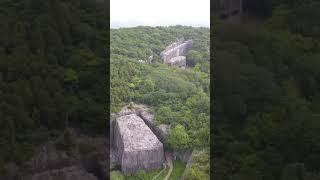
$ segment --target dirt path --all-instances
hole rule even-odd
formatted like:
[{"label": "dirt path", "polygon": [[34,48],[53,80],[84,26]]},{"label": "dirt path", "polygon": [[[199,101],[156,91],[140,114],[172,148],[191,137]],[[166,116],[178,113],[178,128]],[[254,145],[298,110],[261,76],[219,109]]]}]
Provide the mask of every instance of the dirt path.
[{"label": "dirt path", "polygon": [[172,172],[173,168],[172,158],[170,154],[169,153],[165,153],[167,164],[168,162],[169,167],[169,171],[165,178],[164,179],[164,180],[168,180],[168,179],[170,176]]},{"label": "dirt path", "polygon": [[165,162],[165,167],[156,175],[152,178],[152,180],[156,180],[163,172],[167,167],[166,163]]}]

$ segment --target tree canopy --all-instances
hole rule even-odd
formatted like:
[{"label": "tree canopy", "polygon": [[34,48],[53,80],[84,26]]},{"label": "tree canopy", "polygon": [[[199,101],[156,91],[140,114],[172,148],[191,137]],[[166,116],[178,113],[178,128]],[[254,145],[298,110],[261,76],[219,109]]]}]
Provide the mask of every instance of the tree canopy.
[{"label": "tree canopy", "polygon": [[213,151],[211,158],[214,166],[212,170],[213,178],[229,180],[234,179],[272,179],[276,180],[295,179],[318,179],[320,170],[318,165],[320,147],[318,141],[320,137],[319,100],[320,84],[319,77],[319,48],[320,41],[317,29],[320,25],[318,19],[320,12],[314,9],[319,6],[316,1],[307,3],[303,1],[283,1],[273,5],[272,14],[266,21],[258,23],[230,24],[216,19],[214,32],[215,56],[214,76],[215,110],[212,115],[215,119],[211,139]]}]

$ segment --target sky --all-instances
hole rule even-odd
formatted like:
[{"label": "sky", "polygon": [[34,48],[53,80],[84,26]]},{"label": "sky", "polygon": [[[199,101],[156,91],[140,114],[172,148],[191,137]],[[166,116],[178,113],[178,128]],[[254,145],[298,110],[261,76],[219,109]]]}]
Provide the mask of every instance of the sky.
[{"label": "sky", "polygon": [[161,26],[178,25],[199,26],[210,27],[210,0],[110,0],[110,21],[111,28],[128,27],[132,27],[141,25],[146,26]]}]

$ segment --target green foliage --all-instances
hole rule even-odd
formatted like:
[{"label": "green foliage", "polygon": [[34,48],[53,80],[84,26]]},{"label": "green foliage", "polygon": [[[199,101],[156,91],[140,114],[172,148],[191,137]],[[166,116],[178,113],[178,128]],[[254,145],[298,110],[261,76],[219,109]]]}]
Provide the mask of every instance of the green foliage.
[{"label": "green foliage", "polygon": [[187,148],[188,148],[190,140],[188,135],[183,126],[178,124],[171,130],[168,136],[167,141],[168,145],[173,149],[179,150],[183,150]]},{"label": "green foliage", "polygon": [[205,174],[200,170],[199,169],[196,165],[192,165],[191,168],[190,166],[186,172],[185,177],[184,179],[189,180],[206,180],[210,179],[208,175]]},{"label": "green foliage", "polygon": [[[0,158],[4,164],[11,162],[21,165],[32,156],[33,150],[40,144],[62,132],[67,126],[82,129],[84,133],[93,134],[105,132],[105,110],[106,53],[98,50],[105,47],[105,26],[98,25],[106,18],[103,14],[105,10],[104,6],[98,6],[94,3],[87,3],[92,1],[84,0],[79,3],[58,0],[50,1],[26,0],[28,1],[13,0],[15,1],[2,1],[0,11],[1,24],[0,47],[0,144],[7,147],[1,149],[1,154],[6,156]],[[65,145],[69,146],[66,138]],[[75,28],[81,26],[83,28]]]},{"label": "green foliage", "polygon": [[160,107],[157,111],[156,113],[157,117],[156,116],[157,121],[158,121],[165,124],[169,124],[174,121],[173,116],[173,114],[170,108],[168,107]]},{"label": "green foliage", "polygon": [[71,69],[67,69],[64,74],[64,81],[67,82],[71,82],[75,81],[76,82],[78,81],[78,77],[76,72],[75,71]]},{"label": "green foliage", "polygon": [[[209,145],[209,75],[209,29],[205,28],[196,28],[180,26],[172,27],[142,27],[118,29],[112,29],[110,34],[111,44],[111,111],[116,112],[123,106],[131,102],[146,104],[153,107],[156,111],[155,116],[157,123],[171,124],[173,128],[176,124],[182,124],[186,127],[186,131],[192,142],[192,148],[199,147],[205,147]],[[173,42],[182,35],[185,39],[193,39],[194,43],[191,53],[194,52],[198,56],[197,64],[200,68],[193,68],[194,64],[188,64],[189,68],[184,70],[174,68],[158,63],[160,60],[159,54],[166,46]],[[146,59],[152,54],[155,60],[150,64],[142,64],[137,61],[140,59]]]},{"label": "green foliage", "polygon": [[125,180],[125,176],[119,171],[111,171],[110,174],[110,179],[115,180]]},{"label": "green foliage", "polygon": [[136,179],[139,180],[147,180],[148,178],[148,177],[147,173],[143,170],[139,170],[136,175]]},{"label": "green foliage", "polygon": [[181,178],[183,173],[184,173],[185,169],[185,167],[186,165],[182,162],[178,160],[174,160],[176,161],[173,161],[173,169],[169,178],[169,180],[175,180]]},{"label": "green foliage", "polygon": [[211,159],[214,165],[212,173],[214,179],[275,179],[318,179],[320,170],[315,159],[319,159],[319,143],[315,143],[320,139],[319,107],[318,103],[320,84],[319,77],[319,33],[317,29],[320,25],[318,19],[320,14],[318,10],[314,10],[320,5],[315,1],[274,1],[271,5],[276,7],[272,12],[272,16],[263,24],[250,23],[236,25],[218,21],[215,27],[215,42],[216,46],[215,57],[214,85],[215,89],[215,110],[213,114],[215,121],[211,143],[214,150]]}]

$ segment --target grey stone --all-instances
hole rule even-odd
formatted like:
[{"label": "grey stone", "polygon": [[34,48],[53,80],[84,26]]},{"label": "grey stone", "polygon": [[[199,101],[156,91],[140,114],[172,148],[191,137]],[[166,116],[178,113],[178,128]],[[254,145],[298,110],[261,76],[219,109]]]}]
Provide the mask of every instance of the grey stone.
[{"label": "grey stone", "polygon": [[141,110],[138,115],[142,118],[149,127],[152,126],[153,126],[154,122],[154,115],[146,110]]},{"label": "grey stone", "polygon": [[[191,49],[193,45],[193,41],[191,40],[190,40],[183,42],[184,41],[179,41],[172,44],[166,47],[164,51],[161,52],[160,56],[162,60],[163,63],[166,64],[171,65],[169,66],[181,67],[185,68],[186,64],[186,59],[185,57],[190,49]],[[175,58],[178,57],[180,58]]]},{"label": "grey stone", "polygon": [[167,63],[168,64],[171,66],[173,66],[181,68],[185,68],[186,66],[186,57],[184,56],[179,56],[175,57],[169,60]]},{"label": "grey stone", "polygon": [[156,127],[157,131],[157,135],[161,142],[165,142],[165,138],[166,139],[170,129],[170,126],[166,124],[161,124]]},{"label": "grey stone", "polygon": [[133,174],[142,169],[147,171],[158,168],[162,167],[164,160],[164,154],[163,145],[154,134],[151,130],[140,117],[135,114],[131,114],[119,117],[115,120],[114,132],[114,144],[117,158],[120,163],[121,167],[121,171],[126,174]]}]

